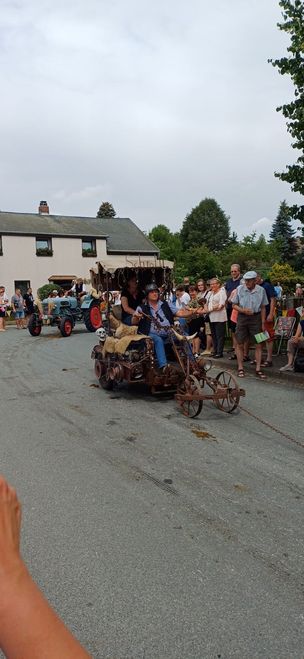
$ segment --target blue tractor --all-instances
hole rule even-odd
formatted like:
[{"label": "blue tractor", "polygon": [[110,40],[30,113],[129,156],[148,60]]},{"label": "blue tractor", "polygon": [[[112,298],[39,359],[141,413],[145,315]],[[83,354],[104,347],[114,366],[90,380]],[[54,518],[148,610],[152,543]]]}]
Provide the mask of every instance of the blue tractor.
[{"label": "blue tractor", "polygon": [[79,300],[75,297],[63,297],[47,298],[37,304],[34,312],[29,319],[28,330],[32,336],[39,336],[43,326],[57,326],[63,337],[67,337],[71,334],[76,322],[84,322],[88,331],[93,332],[102,326],[102,320],[100,308],[100,300],[88,294],[86,294]]}]

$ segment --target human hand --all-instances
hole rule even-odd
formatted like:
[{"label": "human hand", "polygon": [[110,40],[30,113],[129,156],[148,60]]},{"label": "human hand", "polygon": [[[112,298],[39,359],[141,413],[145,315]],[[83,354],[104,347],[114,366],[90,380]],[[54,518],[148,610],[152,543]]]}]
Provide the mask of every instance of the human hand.
[{"label": "human hand", "polygon": [[272,314],[269,314],[266,319],[267,322],[273,322],[274,317],[273,316]]},{"label": "human hand", "polygon": [[253,310],[249,308],[244,308],[243,311],[246,315],[253,315]]}]

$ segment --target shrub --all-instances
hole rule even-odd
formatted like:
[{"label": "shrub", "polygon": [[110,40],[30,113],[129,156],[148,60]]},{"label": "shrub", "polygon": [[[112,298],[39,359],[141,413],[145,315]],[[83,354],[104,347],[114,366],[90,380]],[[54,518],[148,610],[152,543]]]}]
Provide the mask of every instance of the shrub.
[{"label": "shrub", "polygon": [[39,299],[42,300],[48,297],[51,292],[58,289],[55,284],[51,283],[41,286],[37,291]]}]

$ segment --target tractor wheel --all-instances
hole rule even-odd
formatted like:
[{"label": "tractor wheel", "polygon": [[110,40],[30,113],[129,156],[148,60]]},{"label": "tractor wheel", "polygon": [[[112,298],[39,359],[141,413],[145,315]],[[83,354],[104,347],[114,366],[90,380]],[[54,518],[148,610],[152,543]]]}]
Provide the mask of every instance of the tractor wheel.
[{"label": "tractor wheel", "polygon": [[64,317],[60,319],[59,327],[62,337],[67,337],[71,335],[73,327],[73,320],[69,318],[65,317]]},{"label": "tractor wheel", "polygon": [[29,320],[28,324],[28,328],[30,335],[36,337],[40,335],[42,327],[42,325],[37,319],[35,316],[36,315],[32,315]]},{"label": "tractor wheel", "polygon": [[86,328],[89,332],[93,332],[100,328],[102,325],[102,320],[99,305],[93,304],[91,307],[84,312],[84,321]]}]

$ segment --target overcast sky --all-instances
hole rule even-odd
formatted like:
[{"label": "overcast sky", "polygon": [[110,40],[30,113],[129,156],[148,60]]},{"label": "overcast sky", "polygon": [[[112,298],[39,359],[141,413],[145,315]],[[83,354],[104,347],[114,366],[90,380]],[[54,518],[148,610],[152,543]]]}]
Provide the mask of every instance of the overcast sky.
[{"label": "overcast sky", "polygon": [[0,210],[36,212],[40,199],[47,199],[52,213],[94,216],[102,200],[112,202],[119,216],[130,216],[144,231],[159,223],[165,223],[173,230],[179,229],[186,214],[205,197],[214,197],[231,217],[231,226],[240,236],[256,228],[267,233],[281,200],[294,201],[288,185],[274,178],[273,172],[294,161],[295,153],[291,148],[284,120],[275,110],[276,106],[290,99],[293,92],[290,82],[267,62],[267,58],[284,55],[288,38],[275,27],[280,15],[277,0],[98,0],[0,0],[1,147],[0,152]]}]

